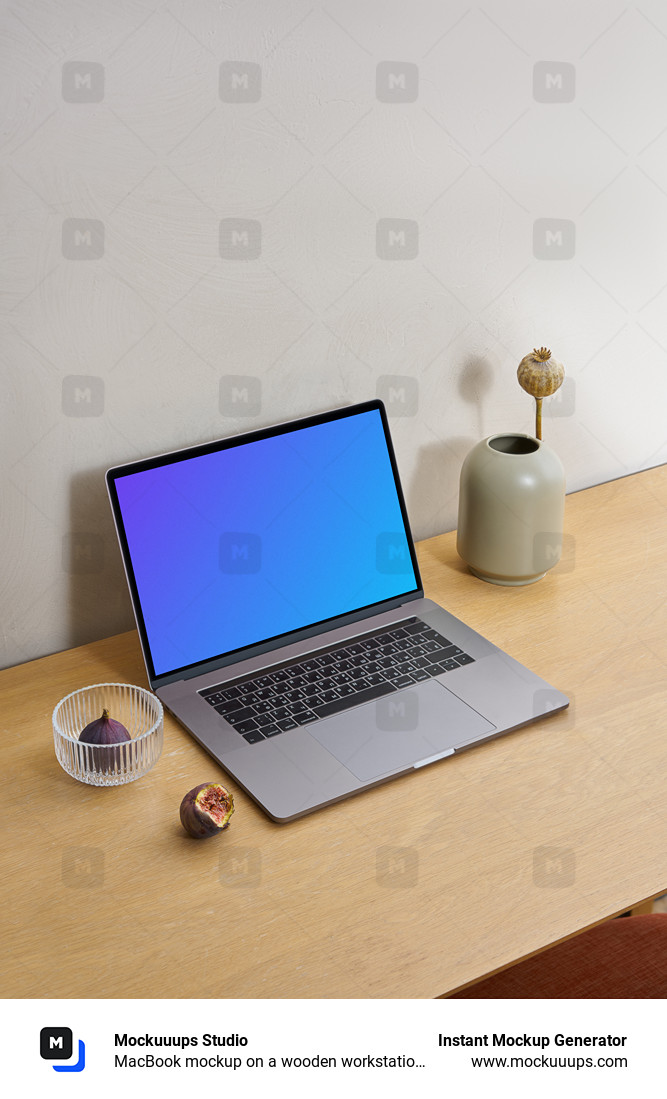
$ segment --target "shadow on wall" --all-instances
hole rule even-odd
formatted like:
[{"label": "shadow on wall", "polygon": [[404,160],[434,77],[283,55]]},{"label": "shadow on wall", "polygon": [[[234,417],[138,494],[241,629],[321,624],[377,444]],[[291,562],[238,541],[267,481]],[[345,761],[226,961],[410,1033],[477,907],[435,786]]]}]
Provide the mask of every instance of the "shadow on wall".
[{"label": "shadow on wall", "polygon": [[470,355],[465,359],[462,370],[459,376],[457,386],[458,392],[465,402],[475,407],[476,419],[477,438],[472,441],[471,446],[475,444],[486,435],[484,410],[484,396],[492,388],[494,380],[494,368],[488,359],[480,355]]},{"label": "shadow on wall", "polygon": [[69,530],[62,538],[62,566],[69,579],[69,618],[68,645],[74,646],[113,635],[131,629],[135,624],[105,483],[105,467],[74,474],[71,485]]},{"label": "shadow on wall", "polygon": [[[464,401],[475,408],[477,437],[456,436],[419,448],[416,468],[407,494],[409,513],[419,525],[421,537],[427,537],[455,529],[457,524],[459,483],[461,467],[467,454],[485,434],[485,417],[484,398],[494,383],[495,371],[490,360],[480,355],[471,355],[466,357],[456,383],[450,380],[443,384],[456,384],[457,391]],[[447,431],[452,425],[445,423],[443,427]]]},{"label": "shadow on wall", "polygon": [[420,447],[417,454],[417,463],[407,493],[408,512],[413,524],[419,527],[419,537],[424,538],[455,529],[457,522],[460,468],[466,455],[476,441],[466,437],[458,437]]}]

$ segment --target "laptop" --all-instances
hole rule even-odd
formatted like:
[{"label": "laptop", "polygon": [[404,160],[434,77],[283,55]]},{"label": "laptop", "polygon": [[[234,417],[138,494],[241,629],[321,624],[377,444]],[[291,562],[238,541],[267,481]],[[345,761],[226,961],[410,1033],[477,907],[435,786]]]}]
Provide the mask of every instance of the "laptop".
[{"label": "laptop", "polygon": [[434,602],[425,598],[384,406],[375,400],[116,467],[107,472],[107,484],[150,685],[167,709],[275,822],[287,822],[410,771],[416,771],[568,706],[568,698]]}]

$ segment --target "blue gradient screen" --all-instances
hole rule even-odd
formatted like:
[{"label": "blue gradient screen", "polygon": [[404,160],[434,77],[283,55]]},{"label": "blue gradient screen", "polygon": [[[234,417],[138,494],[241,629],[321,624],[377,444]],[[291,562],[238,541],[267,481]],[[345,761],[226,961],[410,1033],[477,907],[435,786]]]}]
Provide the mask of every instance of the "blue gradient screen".
[{"label": "blue gradient screen", "polygon": [[120,476],[114,481],[155,672],[157,677],[413,591],[418,588],[379,410],[371,410],[348,416]]}]

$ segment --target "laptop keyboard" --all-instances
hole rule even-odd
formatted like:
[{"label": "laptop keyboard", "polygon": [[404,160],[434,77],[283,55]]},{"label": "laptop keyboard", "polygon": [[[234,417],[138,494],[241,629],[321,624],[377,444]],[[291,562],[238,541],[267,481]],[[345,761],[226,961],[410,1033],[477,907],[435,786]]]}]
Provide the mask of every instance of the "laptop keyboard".
[{"label": "laptop keyboard", "polygon": [[199,694],[251,745],[300,726],[304,726],[474,662],[472,658],[420,619],[413,617],[388,628],[361,636],[352,642],[323,649],[298,662],[288,662],[265,669],[260,675],[244,677],[201,690]]}]

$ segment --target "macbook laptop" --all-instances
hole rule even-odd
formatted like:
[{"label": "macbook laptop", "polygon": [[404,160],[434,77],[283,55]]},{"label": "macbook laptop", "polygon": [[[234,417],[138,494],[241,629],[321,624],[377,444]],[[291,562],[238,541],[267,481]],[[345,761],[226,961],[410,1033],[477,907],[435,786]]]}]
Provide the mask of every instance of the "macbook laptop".
[{"label": "macbook laptop", "polygon": [[417,770],[567,706],[568,698],[431,600],[425,598],[383,403],[371,401],[113,468],[107,472],[107,483],[150,685],[166,707],[275,822],[286,822],[402,774]]}]

